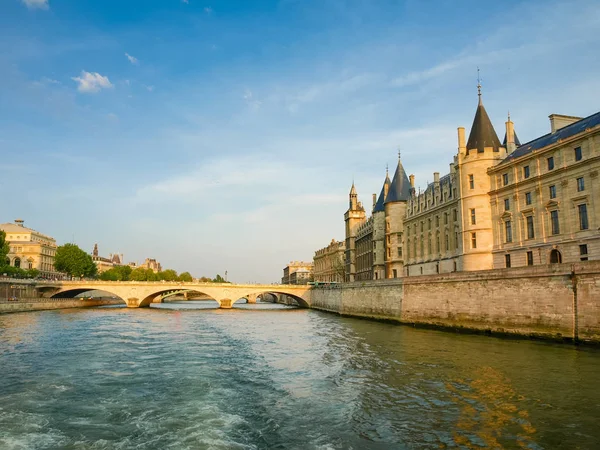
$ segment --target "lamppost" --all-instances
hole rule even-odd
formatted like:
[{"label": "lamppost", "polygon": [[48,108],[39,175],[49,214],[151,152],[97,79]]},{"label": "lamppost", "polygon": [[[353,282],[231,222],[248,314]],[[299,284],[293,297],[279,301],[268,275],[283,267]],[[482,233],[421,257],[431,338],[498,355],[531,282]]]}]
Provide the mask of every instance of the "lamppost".
[{"label": "lamppost", "polygon": [[225,282],[227,282],[227,277],[228,273],[226,269],[225,274]]}]

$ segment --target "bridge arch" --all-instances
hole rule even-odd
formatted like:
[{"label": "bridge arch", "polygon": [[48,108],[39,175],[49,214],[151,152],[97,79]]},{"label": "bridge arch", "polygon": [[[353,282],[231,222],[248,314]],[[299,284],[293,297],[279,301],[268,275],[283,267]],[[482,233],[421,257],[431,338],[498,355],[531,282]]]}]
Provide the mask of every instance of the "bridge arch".
[{"label": "bridge arch", "polygon": [[139,307],[148,307],[152,303],[159,297],[162,297],[166,294],[184,293],[188,292],[191,293],[200,294],[210,298],[210,299],[215,301],[221,308],[221,301],[208,294],[197,289],[192,288],[184,289],[179,289],[175,291],[171,288],[172,289],[165,289],[159,290],[148,295],[139,303]]},{"label": "bridge arch", "polygon": [[104,293],[112,297],[116,298],[120,300],[125,304],[127,303],[122,297],[112,292],[108,291],[104,289],[92,289],[88,288],[69,288],[53,293],[49,298],[76,298],[80,295],[86,292],[96,291]]},{"label": "bridge arch", "polygon": [[[276,290],[267,290],[269,291],[254,292],[250,295],[255,294],[253,295],[261,296],[265,294],[275,294],[287,296],[295,300],[299,308],[310,308],[309,304],[306,300],[299,296],[295,294],[290,293]],[[246,295],[241,298],[247,297]]]}]

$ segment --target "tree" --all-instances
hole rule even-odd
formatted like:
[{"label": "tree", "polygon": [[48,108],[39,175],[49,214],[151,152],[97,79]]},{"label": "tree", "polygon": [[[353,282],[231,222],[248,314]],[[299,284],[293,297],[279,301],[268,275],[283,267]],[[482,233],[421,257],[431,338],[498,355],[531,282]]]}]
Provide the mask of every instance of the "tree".
[{"label": "tree", "polygon": [[10,251],[10,247],[8,243],[7,241],[6,243],[6,233],[2,230],[0,230],[0,267],[7,265],[6,262],[7,256]]},{"label": "tree", "polygon": [[99,279],[106,281],[128,281],[132,272],[132,268],[129,266],[115,266],[110,269],[100,274]]},{"label": "tree", "polygon": [[183,272],[178,276],[179,281],[186,282],[192,282],[193,280],[193,278],[189,272]]},{"label": "tree", "polygon": [[74,277],[79,277],[83,276],[88,277],[94,277],[97,273],[97,268],[91,257],[91,256],[74,244],[68,243],[58,247],[55,256],[55,262],[54,266],[57,271],[62,272]]},{"label": "tree", "polygon": [[175,281],[179,278],[176,271],[171,269],[166,270],[158,273],[159,278],[160,280],[169,281]]},{"label": "tree", "polygon": [[215,278],[212,281],[216,283],[227,283],[227,281],[219,274],[217,274]]}]

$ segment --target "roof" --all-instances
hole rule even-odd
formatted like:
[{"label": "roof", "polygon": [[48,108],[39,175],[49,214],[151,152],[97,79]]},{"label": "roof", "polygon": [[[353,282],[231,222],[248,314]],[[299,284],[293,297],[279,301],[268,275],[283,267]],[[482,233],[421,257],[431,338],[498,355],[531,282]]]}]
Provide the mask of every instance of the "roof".
[{"label": "roof", "polygon": [[388,193],[389,191],[389,187],[391,183],[389,176],[386,172],[386,177],[379,196],[375,206],[373,210],[373,212],[381,212],[385,210],[384,205],[386,199],[385,198],[385,190],[386,184],[388,187]]},{"label": "roof", "polygon": [[[514,134],[514,142],[517,147],[519,147],[521,144],[517,135],[515,131]],[[505,147],[506,147],[507,143],[507,137],[506,132],[505,134],[502,146]]]},{"label": "roof", "polygon": [[43,234],[35,230],[28,228],[24,226],[17,225],[14,223],[5,223],[0,225],[0,229],[8,233],[33,233],[46,239],[54,241],[54,238]]},{"label": "roof", "polygon": [[480,96],[478,105],[471,130],[467,143],[467,151],[477,149],[477,151],[482,153],[486,147],[491,147],[497,152],[501,146],[500,142],[482,102]]},{"label": "roof", "polygon": [[552,133],[547,134],[531,141],[521,145],[512,153],[505,158],[500,164],[501,165],[537,150],[553,144],[561,140],[567,139],[579,133],[596,126],[600,125],[600,112],[598,112],[562,128]]},{"label": "roof", "polygon": [[408,178],[399,158],[397,167],[389,189],[388,194],[383,204],[391,202],[407,201],[410,197],[410,190],[411,186]]}]

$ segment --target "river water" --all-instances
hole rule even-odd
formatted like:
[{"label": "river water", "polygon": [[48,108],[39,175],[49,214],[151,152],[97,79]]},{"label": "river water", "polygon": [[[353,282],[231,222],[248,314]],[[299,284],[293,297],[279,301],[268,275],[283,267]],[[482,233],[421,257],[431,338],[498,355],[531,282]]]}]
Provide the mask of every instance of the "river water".
[{"label": "river water", "polygon": [[203,309],[204,302],[180,302],[149,309],[103,308],[22,313],[0,316],[0,449],[377,449],[466,448],[589,449],[600,448],[600,349],[522,340],[505,340],[482,336],[454,334],[341,317],[310,310],[293,310],[277,305],[247,305],[244,309],[222,310]]}]

